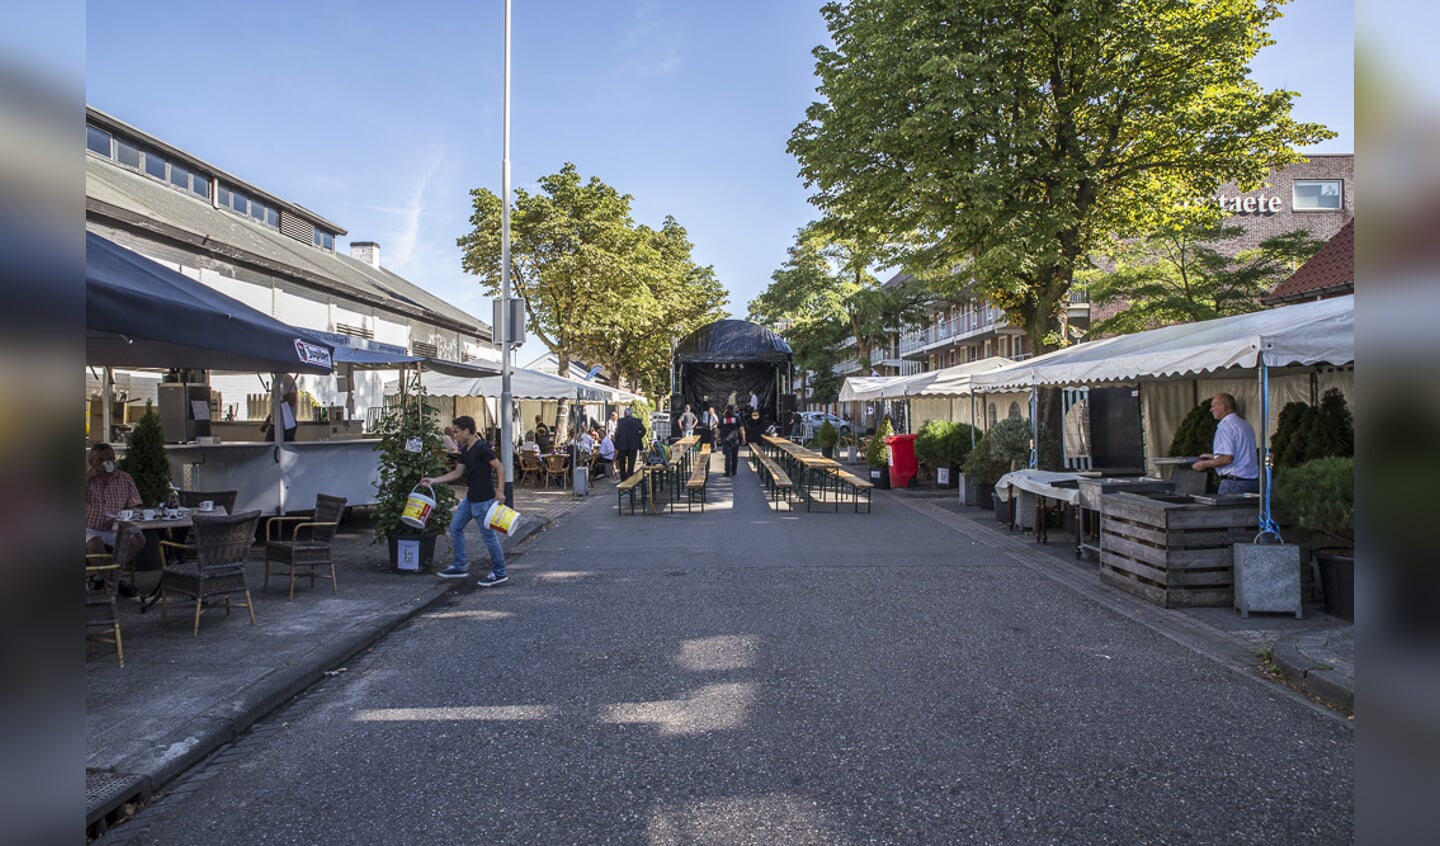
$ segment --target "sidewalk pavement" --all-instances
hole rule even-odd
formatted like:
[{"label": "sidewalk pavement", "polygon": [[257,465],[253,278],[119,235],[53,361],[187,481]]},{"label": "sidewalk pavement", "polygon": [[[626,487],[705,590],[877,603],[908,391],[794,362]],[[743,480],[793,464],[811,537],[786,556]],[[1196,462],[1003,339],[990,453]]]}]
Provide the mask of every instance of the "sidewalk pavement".
[{"label": "sidewalk pavement", "polygon": [[[287,600],[288,580],[261,592],[263,563],[257,546],[247,572],[258,619],[253,627],[242,608],[227,618],[218,608],[204,611],[198,638],[191,636],[191,616],[176,607],[163,625],[157,607],[142,614],[137,602],[121,601],[126,667],[118,668],[113,647],[87,643],[86,706],[87,831],[95,834],[129,814],[127,804],[141,802],[325,675],[346,672],[346,661],[452,590],[475,591],[474,579],[485,574],[483,544],[471,537],[471,554],[480,556],[468,580],[441,580],[427,574],[399,574],[389,570],[386,547],[371,544],[369,522],[356,514],[343,528],[336,546],[339,592],[332,595],[325,583],[298,582],[295,600]],[[988,513],[960,506],[952,491],[878,491],[877,495],[924,502],[931,514],[1010,545],[1013,551],[1114,607],[1151,615],[1152,624],[1184,632],[1215,633],[1254,653],[1255,666],[1267,647],[1288,679],[1302,689],[1345,709],[1353,708],[1353,628],[1308,606],[1304,621],[1281,615],[1253,615],[1246,621],[1228,608],[1163,610],[1092,580],[1095,564],[1073,558],[1073,537],[1052,530],[1050,545],[1035,544],[1028,535],[999,528]],[[608,503],[615,480],[600,480],[586,500],[576,499],[569,489],[516,489],[516,506],[527,518],[516,535],[504,540],[508,561],[523,571],[523,550],[515,547],[583,502],[598,498]],[[436,561],[449,561],[449,542],[443,535],[436,548]],[[138,576],[142,591],[152,587],[158,574],[143,572]]]},{"label": "sidewalk pavement", "polygon": [[[1306,603],[1302,620],[1296,620],[1292,615],[1255,613],[1244,619],[1232,607],[1212,607],[1172,609],[1166,613],[1179,615],[1248,648],[1256,657],[1256,665],[1262,667],[1266,654],[1287,682],[1304,693],[1348,714],[1354,711],[1354,624],[1325,614],[1323,602]],[[959,505],[957,491],[921,487],[890,492],[900,498],[937,505],[959,517],[987,526],[1076,569],[1095,572],[1099,566],[1092,560],[1075,558],[1075,535],[1050,528],[1048,544],[1037,544],[1029,533],[1007,530],[995,522],[989,512]],[[1109,599],[1139,607],[1155,607],[1125,592],[1101,587]]]},{"label": "sidewalk pavement", "polygon": [[[252,626],[244,609],[236,606],[228,618],[220,607],[203,611],[198,638],[192,635],[193,614],[175,604],[162,624],[158,605],[143,612],[137,600],[119,600],[125,665],[119,668],[113,645],[86,642],[86,765],[87,833],[95,834],[127,815],[127,803],[140,802],[325,675],[345,672],[345,662],[451,590],[479,590],[474,580],[487,572],[485,549],[470,528],[471,579],[445,581],[430,574],[401,574],[390,569],[387,546],[371,543],[372,523],[357,510],[343,526],[335,544],[338,590],[334,595],[325,581],[297,580],[295,599],[288,600],[288,578],[271,577],[269,591],[263,591],[263,551],[255,546],[246,571],[258,621]],[[526,517],[515,534],[502,540],[509,564],[524,557],[515,547],[581,503],[568,488],[537,491],[526,487],[515,491],[516,507]],[[444,534],[436,543],[435,560],[445,567],[452,551]],[[156,583],[159,571],[137,573],[140,590],[149,591]],[[590,497],[604,497],[610,489],[602,479]]]}]

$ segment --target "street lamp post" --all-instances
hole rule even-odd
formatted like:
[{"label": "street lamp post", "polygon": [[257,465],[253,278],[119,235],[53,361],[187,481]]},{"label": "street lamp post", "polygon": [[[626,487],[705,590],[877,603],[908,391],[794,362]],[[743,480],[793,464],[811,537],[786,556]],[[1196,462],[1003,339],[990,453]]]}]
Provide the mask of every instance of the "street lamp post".
[{"label": "street lamp post", "polygon": [[501,459],[504,470],[504,503],[513,508],[514,452],[512,401],[511,340],[513,333],[511,325],[510,242],[510,92],[511,0],[504,0],[502,139],[502,266],[501,270],[502,304],[498,329],[501,339],[502,363],[502,388],[500,405],[501,421]]}]

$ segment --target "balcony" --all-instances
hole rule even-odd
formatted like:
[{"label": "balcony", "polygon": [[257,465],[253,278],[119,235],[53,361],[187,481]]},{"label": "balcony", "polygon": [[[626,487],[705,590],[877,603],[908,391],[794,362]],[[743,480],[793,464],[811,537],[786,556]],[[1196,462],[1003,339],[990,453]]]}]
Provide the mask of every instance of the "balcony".
[{"label": "balcony", "polygon": [[902,334],[900,340],[900,356],[913,360],[921,359],[932,350],[955,342],[974,338],[1010,326],[1001,309],[989,305],[968,311],[944,321]]}]

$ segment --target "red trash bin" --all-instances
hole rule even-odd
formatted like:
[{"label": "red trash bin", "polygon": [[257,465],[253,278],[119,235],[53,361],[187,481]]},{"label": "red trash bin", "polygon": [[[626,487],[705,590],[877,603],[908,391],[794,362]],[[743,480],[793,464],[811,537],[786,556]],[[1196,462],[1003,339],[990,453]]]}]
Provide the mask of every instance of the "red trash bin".
[{"label": "red trash bin", "polygon": [[889,447],[889,468],[890,484],[892,488],[908,488],[918,471],[918,464],[914,449],[916,434],[890,435],[886,440]]}]

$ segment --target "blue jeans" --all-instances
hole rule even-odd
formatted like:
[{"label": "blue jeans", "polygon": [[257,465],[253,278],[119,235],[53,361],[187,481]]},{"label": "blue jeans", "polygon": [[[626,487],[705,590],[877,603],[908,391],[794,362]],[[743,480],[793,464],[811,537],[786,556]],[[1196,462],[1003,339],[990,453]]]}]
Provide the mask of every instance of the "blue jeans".
[{"label": "blue jeans", "polygon": [[1223,495],[1231,494],[1258,493],[1259,489],[1258,479],[1246,480],[1222,477],[1219,481],[1218,494]]},{"label": "blue jeans", "polygon": [[498,576],[505,576],[505,564],[503,551],[498,533],[491,529],[483,522],[485,515],[496,500],[490,500],[476,503],[464,498],[456,506],[449,529],[453,553],[453,565],[460,567],[468,567],[466,555],[465,526],[473,518],[479,526],[481,537],[488,549],[491,563],[491,570]]}]

